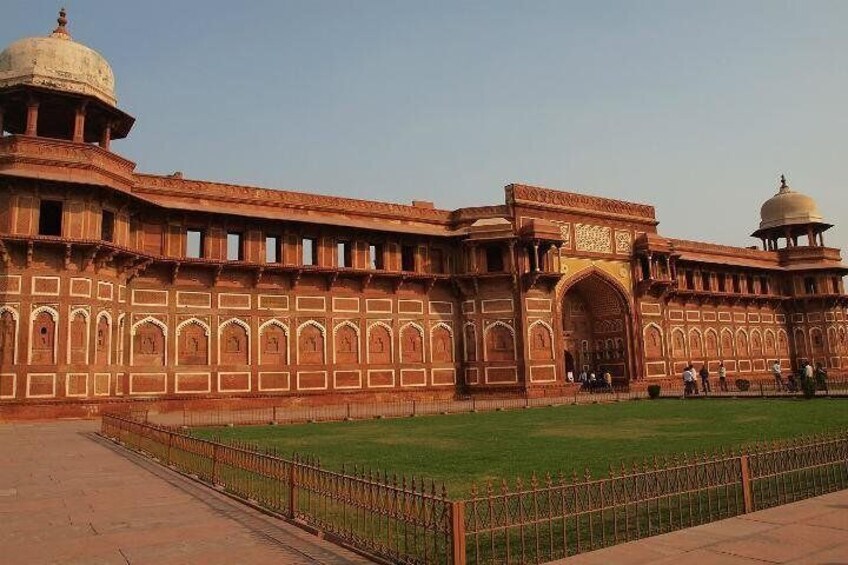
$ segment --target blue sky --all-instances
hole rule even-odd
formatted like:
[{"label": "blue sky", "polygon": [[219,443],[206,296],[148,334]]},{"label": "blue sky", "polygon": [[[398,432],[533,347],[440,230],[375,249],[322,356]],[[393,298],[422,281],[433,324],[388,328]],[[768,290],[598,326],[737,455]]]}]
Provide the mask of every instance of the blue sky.
[{"label": "blue sky", "polygon": [[[828,233],[826,243],[848,249],[848,200],[845,196],[848,148],[848,1],[569,2],[258,1],[68,0],[69,28],[74,38],[98,50],[111,62],[117,78],[119,105],[138,119],[129,139],[115,143],[112,149],[137,162],[139,171],[165,173],[181,169],[187,177],[401,202],[427,198],[444,208],[502,203],[504,184],[522,182],[648,203],[657,207],[661,235],[752,246],[761,203],[776,191],[779,174],[786,173],[793,187],[814,196],[830,222],[847,224]],[[0,43],[52,31],[59,3],[39,0],[5,0],[0,21]]]}]

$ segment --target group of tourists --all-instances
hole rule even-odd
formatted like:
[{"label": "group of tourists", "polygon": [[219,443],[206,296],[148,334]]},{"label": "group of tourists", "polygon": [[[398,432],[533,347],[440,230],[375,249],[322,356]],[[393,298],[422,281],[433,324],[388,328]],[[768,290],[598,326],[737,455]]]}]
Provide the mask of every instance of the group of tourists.
[{"label": "group of tourists", "polygon": [[588,370],[584,368],[577,378],[577,382],[580,383],[582,388],[591,391],[603,390],[610,391],[612,390],[612,374],[607,370]]},{"label": "group of tourists", "polygon": [[[787,381],[784,382],[781,364],[776,360],[771,368],[775,383],[776,391],[798,392],[805,380],[815,381],[816,390],[827,390],[827,372],[821,363],[817,363],[815,368],[806,360],[801,360],[797,373],[789,372]],[[702,365],[697,372],[691,362],[683,371],[682,376],[684,387],[684,396],[699,395],[698,381],[700,380],[700,394],[707,394],[712,392],[710,380],[711,375],[706,363]],[[719,381],[719,391],[728,392],[727,375],[727,369],[722,361],[717,370]]]}]

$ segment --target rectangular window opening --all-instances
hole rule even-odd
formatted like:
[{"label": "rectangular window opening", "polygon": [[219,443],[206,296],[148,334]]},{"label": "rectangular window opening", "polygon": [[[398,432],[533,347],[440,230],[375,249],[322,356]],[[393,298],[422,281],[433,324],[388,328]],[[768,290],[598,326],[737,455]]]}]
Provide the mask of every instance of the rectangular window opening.
[{"label": "rectangular window opening", "polygon": [[430,271],[435,274],[444,274],[446,270],[443,250],[439,248],[430,248]]},{"label": "rectangular window opening", "polygon": [[39,228],[39,235],[54,236],[62,236],[62,219],[63,205],[62,201],[46,200],[40,201]]},{"label": "rectangular window opening", "polygon": [[718,277],[718,291],[723,293],[726,292],[726,284],[725,275],[723,274],[719,274]]},{"label": "rectangular window opening", "polygon": [[695,288],[694,277],[694,273],[691,271],[687,271],[685,275],[686,279],[686,286],[687,290],[694,290]]},{"label": "rectangular window opening", "polygon": [[318,246],[316,238],[302,238],[302,265],[307,266],[318,266]]},{"label": "rectangular window opening", "polygon": [[711,274],[708,272],[702,272],[702,282],[703,290],[709,292],[712,290],[712,285]]},{"label": "rectangular window opening", "polygon": [[229,232],[227,235],[227,261],[243,261],[243,250],[242,241],[243,237],[241,233]]},{"label": "rectangular window opening", "polygon": [[740,279],[739,275],[733,275],[733,292],[739,294],[737,293],[741,293],[741,286]]},{"label": "rectangular window opening", "polygon": [[403,245],[401,247],[401,270],[409,272],[415,271],[415,249],[413,246]]},{"label": "rectangular window opening", "polygon": [[270,235],[265,237],[265,255],[266,263],[280,263],[280,254],[279,237],[274,235]]},{"label": "rectangular window opening", "polygon": [[494,245],[490,245],[485,248],[486,266],[486,272],[492,273],[497,272],[504,272],[504,265],[503,252],[500,246]]},{"label": "rectangular window opening", "polygon": [[817,288],[816,279],[813,277],[806,277],[804,280],[806,294],[817,294]]},{"label": "rectangular window opening", "polygon": [[114,212],[107,210],[102,210],[101,227],[101,241],[112,242],[114,241],[114,233],[115,217]]},{"label": "rectangular window opening", "polygon": [[369,268],[375,270],[381,270],[384,268],[383,257],[383,248],[382,244],[369,244]]},{"label": "rectangular window opening", "polygon": [[205,234],[200,230],[187,229],[186,232],[186,245],[185,256],[188,258],[201,258],[204,256],[205,238]]},{"label": "rectangular window opening", "polygon": [[346,241],[337,242],[337,263],[339,268],[348,268],[352,267],[351,243]]}]

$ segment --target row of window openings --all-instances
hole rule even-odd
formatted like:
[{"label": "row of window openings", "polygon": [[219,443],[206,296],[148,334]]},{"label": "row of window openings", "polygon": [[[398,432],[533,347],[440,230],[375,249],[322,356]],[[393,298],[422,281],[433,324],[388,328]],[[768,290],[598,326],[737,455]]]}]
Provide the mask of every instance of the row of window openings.
[{"label": "row of window openings", "polygon": [[[819,293],[819,285],[818,280],[814,277],[806,277],[804,280],[804,292],[811,295]],[[760,282],[759,291],[760,294],[769,294],[771,285],[769,279],[765,277],[759,277]],[[733,292],[738,294],[742,292],[742,283],[743,279],[737,275],[732,275],[732,282]],[[689,290],[695,290],[694,272],[688,271],[685,274],[686,288]],[[745,279],[746,285],[746,292],[750,294],[755,294],[755,277],[749,276]],[[726,278],[718,275],[716,292],[726,292]],[[840,277],[832,277],[831,284],[833,293],[841,293]],[[713,290],[711,277],[707,275],[702,278],[703,290],[708,291]]]},{"label": "row of window openings", "polygon": [[[39,219],[38,234],[46,236],[62,236],[63,201],[47,200],[41,200],[39,210]],[[107,210],[102,210],[101,217],[101,234],[100,239],[103,241],[114,242],[115,215],[113,211]]]},{"label": "row of window openings", "polygon": [[[319,245],[317,238],[301,238],[301,265],[306,266],[320,266]],[[186,257],[191,258],[203,258],[205,238],[203,232],[199,230],[186,230]],[[227,236],[227,260],[234,261],[244,260],[243,251],[243,234],[230,232]],[[282,262],[282,254],[281,241],[278,236],[265,236],[265,262],[271,264]],[[353,246],[350,241],[336,242],[337,268],[353,268]],[[374,270],[384,270],[383,244],[368,244],[368,268]],[[416,270],[415,259],[415,248],[411,246],[401,246],[401,270],[411,272]],[[431,264],[436,272],[443,272],[441,250],[431,248]]]}]

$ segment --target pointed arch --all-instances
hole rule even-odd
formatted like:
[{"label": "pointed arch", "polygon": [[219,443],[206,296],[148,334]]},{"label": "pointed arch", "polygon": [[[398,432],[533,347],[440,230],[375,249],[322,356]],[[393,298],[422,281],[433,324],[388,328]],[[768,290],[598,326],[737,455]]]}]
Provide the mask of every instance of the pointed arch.
[{"label": "pointed arch", "polygon": [[728,327],[723,327],[720,332],[721,355],[723,359],[732,358],[736,356],[735,338],[732,330]]},{"label": "pointed arch", "polygon": [[823,335],[822,331],[820,327],[814,327],[809,329],[810,345],[810,350],[813,355],[820,355],[824,353],[824,344]]},{"label": "pointed arch", "polygon": [[124,351],[125,329],[125,318],[127,316],[123,313],[117,317],[117,327],[118,325],[117,334],[118,332],[117,338],[116,351],[118,363],[119,365],[123,365],[124,361]]},{"label": "pointed arch", "polygon": [[209,365],[209,346],[211,335],[211,329],[207,323],[194,317],[183,321],[175,328],[175,365]]},{"label": "pointed arch", "polygon": [[89,364],[90,335],[90,312],[85,308],[73,308],[70,312],[68,320],[67,359],[67,364]]},{"label": "pointed arch", "polygon": [[688,357],[687,338],[686,333],[682,327],[676,327],[671,330],[671,339],[672,357],[679,359],[684,359]]},{"label": "pointed arch", "polygon": [[832,325],[827,328],[827,341],[828,351],[832,353],[839,353],[839,342],[837,330],[835,326]]},{"label": "pointed arch", "polygon": [[217,334],[217,345],[218,363],[222,365],[250,365],[251,356],[250,355],[250,326],[243,320],[233,317],[219,324]]},{"label": "pointed arch", "polygon": [[261,366],[278,366],[290,364],[290,336],[289,327],[279,319],[274,318],[266,321],[261,324],[258,329],[258,336],[259,342],[258,353],[258,364]]},{"label": "pointed arch", "polygon": [[789,341],[788,334],[786,330],[781,328],[777,330],[777,353],[781,355],[788,356],[790,351],[789,346]]},{"label": "pointed arch", "polygon": [[650,359],[658,359],[664,357],[664,333],[661,327],[657,324],[652,322],[646,325],[643,329],[643,340],[646,357]]},{"label": "pointed arch", "polygon": [[484,328],[483,336],[484,342],[484,361],[514,361],[516,353],[515,332],[513,327],[500,320],[488,324]]},{"label": "pointed arch", "polygon": [[753,328],[750,332],[750,342],[749,340],[750,348],[750,353],[752,357],[761,357],[764,352],[764,346],[763,339],[761,331],[757,328]]},{"label": "pointed arch", "polygon": [[167,341],[168,329],[166,324],[154,316],[148,316],[136,322],[131,327],[131,334],[132,344],[130,352],[130,366],[139,362],[143,365],[167,366]]},{"label": "pointed arch", "polygon": [[777,335],[773,329],[769,328],[764,331],[764,340],[763,347],[765,355],[770,356],[774,356],[778,354]]},{"label": "pointed arch", "polygon": [[805,358],[809,357],[809,354],[807,346],[807,338],[805,333],[802,328],[795,328],[793,334],[793,338],[795,343],[795,347],[796,353],[799,358]]},{"label": "pointed arch", "polygon": [[18,364],[18,344],[20,333],[20,317],[18,311],[10,305],[0,306],[0,365]]},{"label": "pointed arch", "polygon": [[401,363],[425,363],[424,338],[425,333],[422,326],[414,322],[410,321],[401,326],[399,334],[400,340],[400,359]]},{"label": "pointed arch", "polygon": [[736,350],[738,358],[746,358],[750,356],[749,336],[747,330],[743,328],[738,328],[736,331]]},{"label": "pointed arch", "polygon": [[368,326],[366,332],[366,339],[367,343],[366,358],[367,363],[372,364],[390,364],[394,362],[394,339],[392,326],[382,321],[375,321]]},{"label": "pointed arch", "polygon": [[113,328],[112,317],[109,312],[104,310],[97,314],[95,326],[95,364],[100,365],[109,365],[112,361],[112,340]]},{"label": "pointed arch", "polygon": [[297,329],[296,333],[297,345],[297,362],[301,365],[324,365],[326,362],[326,330],[324,326],[315,320],[310,319],[300,324]]},{"label": "pointed arch", "polygon": [[30,315],[30,336],[28,354],[29,364],[55,364],[57,360],[57,334],[59,319],[58,311],[49,306],[41,306],[34,309]]},{"label": "pointed arch", "polygon": [[716,359],[720,356],[719,336],[718,332],[713,328],[708,328],[704,333],[704,339],[703,343],[704,347],[704,353],[706,358],[712,360]]},{"label": "pointed arch", "polygon": [[463,352],[464,356],[464,361],[471,363],[477,362],[479,358],[477,334],[477,328],[475,322],[467,321],[463,327],[463,342],[464,348]]},{"label": "pointed arch", "polygon": [[358,325],[349,320],[344,320],[335,325],[333,329],[333,363],[344,364],[356,364],[360,362],[360,329]]},{"label": "pointed arch", "polygon": [[430,342],[431,362],[436,363],[453,363],[455,360],[455,350],[454,335],[452,327],[448,324],[444,322],[439,322],[431,326],[430,335]]},{"label": "pointed arch", "polygon": [[698,327],[691,327],[688,332],[688,337],[690,356],[691,358],[701,360],[704,356],[704,352],[703,333]]},{"label": "pointed arch", "polygon": [[544,320],[540,319],[533,322],[529,325],[527,337],[529,346],[529,355],[531,360],[554,361],[554,355],[553,345],[554,335],[553,328]]}]

